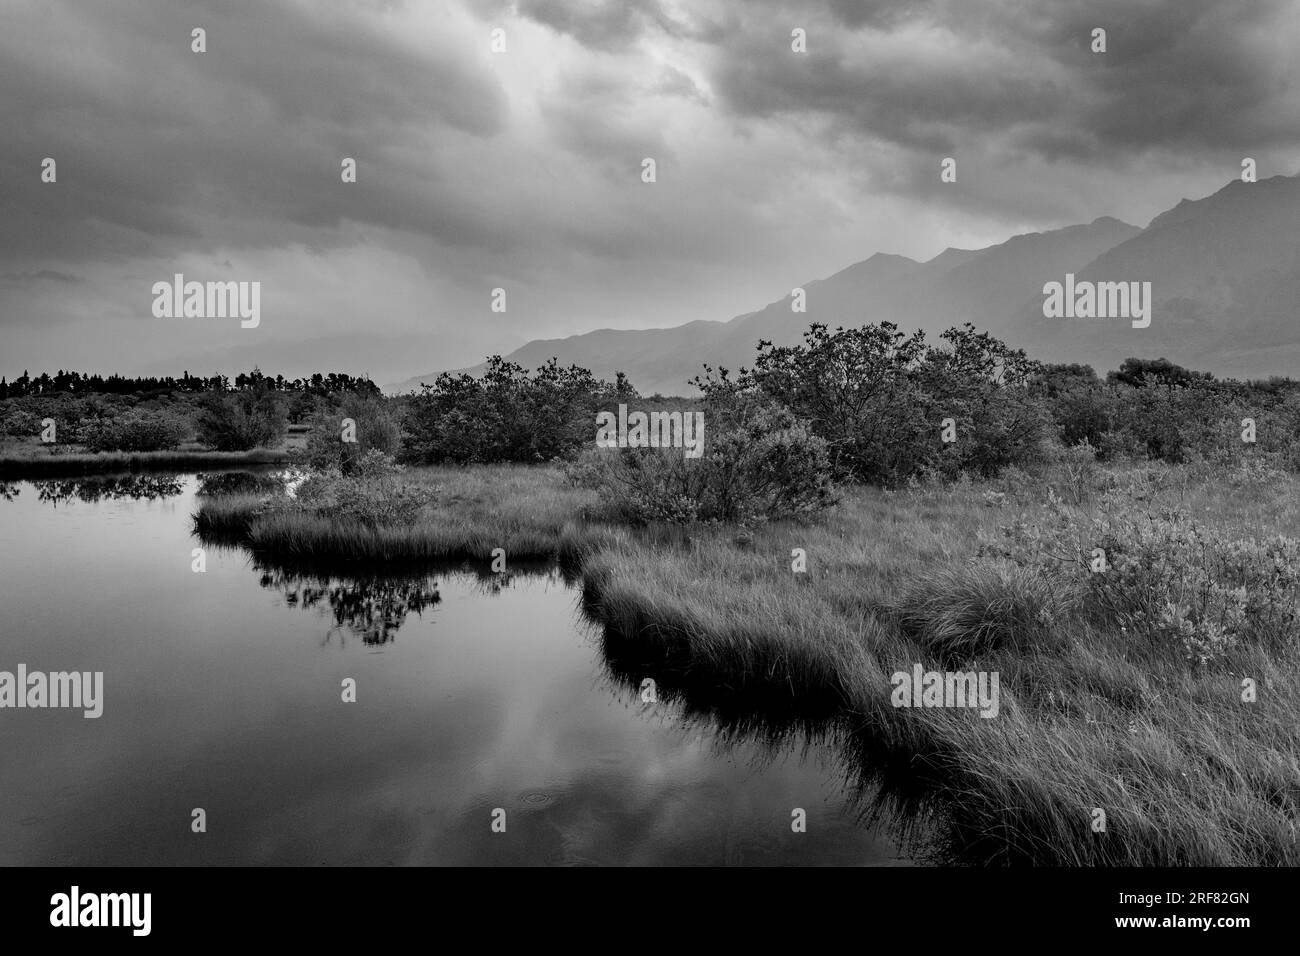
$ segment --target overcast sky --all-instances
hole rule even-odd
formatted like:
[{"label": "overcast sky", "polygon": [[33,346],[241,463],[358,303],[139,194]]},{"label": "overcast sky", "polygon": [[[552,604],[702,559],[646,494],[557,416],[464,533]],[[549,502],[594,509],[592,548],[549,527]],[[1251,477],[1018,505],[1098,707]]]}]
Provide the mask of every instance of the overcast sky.
[{"label": "overcast sky", "polygon": [[[765,0],[519,0],[515,2],[401,2],[397,0],[2,0],[0,33],[0,374],[70,367],[97,371],[231,371],[230,363],[298,374],[315,367],[370,373],[379,382],[470,363],[537,337],[732,318],[881,250],[927,259],[949,246],[976,247],[1109,214],[1141,226],[1181,198],[1206,196],[1239,174],[1242,156],[1257,158],[1260,178],[1300,171],[1300,4],[1283,0],[919,0],[780,2]],[[226,319],[155,319],[151,286],[179,271],[189,279],[261,281],[263,318],[255,330]],[[341,158],[357,158],[358,183],[341,183]],[[957,183],[940,183],[940,160],[957,159]],[[1108,30],[1106,54],[1090,52],[1092,28]],[[506,288],[507,313],[490,312],[492,288]],[[57,160],[57,183],[41,183],[43,158]],[[657,160],[657,183],[642,183],[642,158]],[[207,52],[191,51],[192,28],[206,29]],[[791,51],[792,29],[806,30],[807,53]],[[493,28],[504,30],[506,52],[491,51]]]}]

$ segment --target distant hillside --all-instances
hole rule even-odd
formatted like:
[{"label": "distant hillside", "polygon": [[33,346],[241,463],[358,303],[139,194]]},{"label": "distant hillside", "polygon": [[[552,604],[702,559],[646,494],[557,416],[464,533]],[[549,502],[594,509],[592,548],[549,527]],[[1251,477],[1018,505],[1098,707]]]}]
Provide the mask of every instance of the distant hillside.
[{"label": "distant hillside", "polygon": [[[1109,217],[1053,231],[1016,236],[1000,244],[977,250],[949,249],[925,263],[883,252],[823,279],[806,282],[806,313],[792,313],[790,296],[727,322],[696,322],[668,329],[593,332],[563,339],[532,341],[507,357],[531,369],[553,356],[609,377],[621,369],[643,393],[683,394],[703,363],[732,367],[750,364],[759,339],[792,345],[812,321],[836,326],[889,319],[908,331],[919,328],[931,336],[967,320],[1044,360],[1092,363],[1099,371],[1114,368],[1127,356],[1167,357],[1181,364],[1244,378],[1300,372],[1300,332],[1294,324],[1300,308],[1300,177],[1276,177],[1253,184],[1235,182],[1204,199],[1179,203],[1142,229]],[[1043,284],[1062,280],[1069,271],[1080,281],[1151,281],[1156,310],[1150,328],[1134,330],[1126,320],[1045,319],[1042,315]],[[433,373],[390,386],[390,390],[410,390],[435,377]]]},{"label": "distant hillside", "polygon": [[[1036,356],[1057,361],[1085,361],[1099,368],[1113,368],[1128,355],[1164,356],[1183,365],[1241,378],[1300,372],[1300,177],[1276,177],[1255,183],[1233,182],[1207,198],[1183,202],[1157,217],[1142,233],[1108,250],[1076,272],[1076,281],[1150,281],[1155,304],[1150,328],[1136,329],[1124,320],[1049,320],[1042,316],[1041,299],[1025,304],[1007,336]],[[1044,282],[1064,277],[1042,273],[1034,277]]]}]

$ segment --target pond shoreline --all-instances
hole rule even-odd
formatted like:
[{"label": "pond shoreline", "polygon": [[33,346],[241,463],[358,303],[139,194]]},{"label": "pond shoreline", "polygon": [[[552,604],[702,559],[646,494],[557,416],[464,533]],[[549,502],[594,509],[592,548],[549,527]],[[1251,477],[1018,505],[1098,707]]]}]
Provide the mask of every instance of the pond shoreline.
[{"label": "pond shoreline", "polygon": [[144,472],[188,472],[217,468],[233,469],[288,464],[290,459],[286,451],[254,449],[250,451],[226,452],[203,450],[188,450],[145,452],[78,452],[24,455],[0,454],[0,480],[11,480],[95,476]]},{"label": "pond shoreline", "polygon": [[[106,722],[53,722],[22,713],[6,723],[6,742],[47,756],[33,768],[7,768],[3,826],[9,860],[87,865],[108,858],[133,864],[549,864],[578,862],[675,864],[906,865],[910,856],[885,828],[862,825],[862,796],[846,762],[824,737],[808,742],[792,728],[781,736],[714,724],[707,714],[679,707],[665,673],[658,704],[644,703],[640,676],[609,667],[598,628],[581,611],[580,582],[556,568],[513,557],[502,575],[485,563],[377,569],[369,565],[316,569],[252,556],[246,548],[204,546],[204,567],[192,567],[192,514],[202,496],[272,487],[282,474],[215,473],[21,481],[1,504],[5,525],[32,543],[26,554],[9,551],[6,572],[14,597],[2,607],[9,659],[82,663],[109,676]],[[187,803],[153,802],[157,779],[181,780],[224,825],[203,841],[190,838]],[[55,558],[82,589],[78,602],[49,602],[40,586]],[[492,808],[505,808],[515,839],[503,840],[488,827]],[[358,704],[339,696],[343,678],[356,679]],[[806,813],[807,832],[791,830],[791,807]],[[98,621],[94,632],[79,625],[88,613]],[[40,618],[40,633],[15,625]],[[158,686],[183,686],[183,692],[159,695]],[[148,721],[122,720],[145,707]]]},{"label": "pond shoreline", "polygon": [[[935,486],[902,493],[856,487],[836,514],[811,523],[777,523],[752,529],[722,526],[628,528],[601,522],[591,496],[566,485],[558,468],[540,466],[409,469],[406,480],[438,486],[435,504],[417,521],[397,527],[368,528],[295,513],[261,516],[256,498],[201,501],[194,523],[201,534],[221,533],[276,561],[331,560],[355,567],[460,560],[488,564],[499,548],[509,561],[552,560],[581,577],[587,613],[626,651],[679,675],[682,691],[706,707],[721,698],[760,717],[843,721],[864,774],[878,778],[885,800],[944,818],[948,857],[977,865],[1268,865],[1295,861],[1293,843],[1279,836],[1289,811],[1272,798],[1277,771],[1252,754],[1280,753],[1287,713],[1260,712],[1260,725],[1234,717],[1237,681],[1228,673],[1269,674],[1284,703],[1291,656],[1275,649],[1246,646],[1213,666],[1192,667],[1165,648],[1141,646],[1072,612],[1048,624],[996,624],[1004,638],[968,650],[958,669],[1001,672],[1003,707],[996,721],[963,710],[898,708],[891,700],[891,674],[944,664],[944,648],[925,637],[954,613],[973,614],[1008,587],[997,570],[961,562],[1002,519],[981,486]],[[1041,488],[1004,485],[996,492],[1027,516],[1047,514]],[[806,549],[809,571],[796,574],[788,556]],[[1226,492],[1211,481],[1197,492],[1210,504]],[[1193,759],[1206,740],[1218,740],[1213,760]],[[1108,830],[1094,830],[1095,807],[1106,811]],[[1239,765],[1232,779],[1214,769],[1227,762]],[[1200,829],[1179,825],[1190,818],[1213,822]],[[1235,799],[1240,810],[1214,816]],[[1141,692],[1153,682],[1163,688],[1159,695]]]}]

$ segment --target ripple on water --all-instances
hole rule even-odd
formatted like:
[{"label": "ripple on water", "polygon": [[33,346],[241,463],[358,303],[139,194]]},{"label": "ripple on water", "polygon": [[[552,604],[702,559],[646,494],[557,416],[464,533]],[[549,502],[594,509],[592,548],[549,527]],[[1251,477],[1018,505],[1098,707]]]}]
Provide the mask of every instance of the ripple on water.
[{"label": "ripple on water", "polygon": [[551,805],[555,800],[555,795],[550,791],[538,788],[521,791],[516,798],[520,805],[532,809],[539,809]]}]

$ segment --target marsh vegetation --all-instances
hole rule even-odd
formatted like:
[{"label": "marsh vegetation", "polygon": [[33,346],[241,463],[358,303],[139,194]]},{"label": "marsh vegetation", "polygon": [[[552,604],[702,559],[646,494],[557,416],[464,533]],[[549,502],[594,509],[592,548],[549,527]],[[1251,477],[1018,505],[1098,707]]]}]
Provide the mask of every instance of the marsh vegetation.
[{"label": "marsh vegetation", "polygon": [[[1132,359],[1102,380],[1084,366],[1044,366],[969,327],[950,331],[936,347],[885,324],[844,331],[814,326],[801,347],[761,346],[752,370],[705,370],[698,400],[653,398],[664,406],[703,411],[709,428],[699,460],[660,448],[594,448],[595,413],[634,394],[631,384],[549,366],[533,374],[497,361],[482,379],[447,375],[423,395],[392,399],[356,394],[309,414],[296,487],[204,488],[193,517],[199,536],[245,547],[261,562],[324,562],[356,572],[467,561],[485,575],[523,561],[554,561],[581,580],[584,608],[602,627],[614,660],[655,673],[694,707],[772,726],[803,722],[834,728],[841,747],[895,810],[943,819],[947,858],[972,862],[1082,865],[1297,864],[1300,763],[1300,385],[1289,380],[1248,383],[1218,380],[1165,362]],[[917,666],[999,673],[1003,700],[995,720],[954,709],[899,709],[890,703],[890,674]],[[335,437],[341,412],[356,424],[354,442]]]}]

